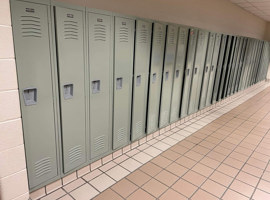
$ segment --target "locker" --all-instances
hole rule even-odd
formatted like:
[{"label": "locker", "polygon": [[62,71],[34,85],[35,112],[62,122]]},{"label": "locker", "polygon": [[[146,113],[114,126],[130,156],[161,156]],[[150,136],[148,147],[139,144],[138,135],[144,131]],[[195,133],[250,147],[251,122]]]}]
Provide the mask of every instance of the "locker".
[{"label": "locker", "polygon": [[56,116],[57,107],[57,103],[55,98],[56,86],[53,75],[55,71],[52,46],[52,39],[50,23],[50,11],[49,6],[42,4],[29,3],[20,1],[11,1],[13,33],[15,47],[16,61],[18,76],[19,90],[22,118],[27,167],[29,184],[30,189],[49,181],[59,176],[60,168],[59,169],[58,137],[57,114]]},{"label": "locker", "polygon": [[85,83],[85,55],[84,46],[85,42],[84,35],[84,11],[70,9],[56,6],[55,9],[55,20],[57,48],[59,81],[61,113],[62,139],[63,159],[63,164],[65,173],[73,169],[86,162],[86,119]]},{"label": "locker", "polygon": [[174,76],[174,69],[175,63],[176,49],[178,33],[178,27],[173,25],[168,25],[167,30],[166,47],[165,51],[164,64],[163,70],[162,85],[161,93],[160,112],[159,126],[160,128],[164,127],[169,124],[170,120],[170,111],[171,101],[172,91],[172,87]]},{"label": "locker", "polygon": [[136,23],[135,49],[134,75],[133,80],[133,93],[132,116],[132,120],[131,137],[132,141],[136,140],[144,136],[145,132],[146,118],[146,113],[147,109],[146,106],[147,102],[148,84],[148,77],[149,69],[150,55],[151,41],[152,27],[152,23],[147,21],[137,20]]},{"label": "locker", "polygon": [[201,86],[201,91],[200,98],[199,109],[201,109],[205,107],[206,103],[207,90],[208,86],[210,73],[211,69],[211,64],[213,56],[214,46],[215,48],[215,40],[216,34],[214,33],[210,33],[208,44],[208,46],[205,65],[203,72],[203,80]]},{"label": "locker", "polygon": [[109,152],[112,148],[112,93],[113,89],[112,78],[112,63],[112,53],[113,19],[111,15],[107,14],[103,14],[88,12],[88,21],[89,25],[88,29],[89,33],[88,37],[89,42],[88,46],[89,52],[89,59],[90,95],[90,153],[91,159],[95,159]]},{"label": "locker", "polygon": [[237,65],[236,61],[237,63],[238,54],[241,42],[239,37],[236,37],[236,42],[234,54],[231,67],[231,71],[228,84],[227,96],[231,95],[231,89],[233,86],[233,81],[235,76],[235,72]]},{"label": "locker", "polygon": [[130,139],[130,131],[131,111],[132,89],[133,62],[134,48],[134,38],[135,20],[127,18],[121,17],[115,17],[114,19],[115,33],[114,38],[115,42],[114,47],[114,97],[113,106],[114,110],[113,115],[113,148],[116,149],[127,144]]},{"label": "locker", "polygon": [[181,104],[181,108],[180,112],[181,114],[181,118],[187,116],[188,112],[189,101],[191,86],[192,77],[194,64],[195,60],[196,46],[197,41],[198,31],[197,29],[191,28],[189,32],[188,50],[187,55],[186,67],[184,77],[183,92]]},{"label": "locker", "polygon": [[191,87],[190,98],[189,105],[188,114],[192,114],[198,110],[201,87],[203,76],[204,67],[206,56],[208,42],[209,36],[209,32],[203,30],[199,30],[197,43],[196,52],[195,62],[194,67],[192,80]]},{"label": "locker", "polygon": [[228,61],[232,45],[232,36],[228,36],[226,48],[224,59],[222,67],[221,77],[218,91],[218,96],[217,101],[220,101],[222,97],[224,85],[225,79],[227,68]]},{"label": "locker", "polygon": [[252,39],[252,49],[250,58],[248,64],[248,69],[245,83],[244,85],[244,89],[250,86],[250,79],[252,71],[252,70],[254,63],[254,57],[257,50],[257,43],[255,39]]},{"label": "locker", "polygon": [[212,101],[212,95],[213,91],[214,83],[216,72],[216,70],[218,62],[218,58],[220,49],[221,41],[221,34],[216,34],[216,36],[214,48],[213,57],[212,59],[210,73],[209,78],[209,82],[207,91],[206,100],[206,106],[210,106]]},{"label": "locker", "polygon": [[232,47],[228,61],[228,63],[225,79],[223,91],[223,94],[222,98],[226,98],[227,96],[228,87],[231,74],[232,65],[235,51],[236,41],[237,39],[234,35],[232,43]]},{"label": "locker", "polygon": [[150,133],[156,131],[158,128],[159,113],[160,101],[161,82],[162,78],[163,63],[164,51],[165,44],[166,30],[166,25],[159,23],[154,23],[153,26],[152,51],[151,49],[151,64],[150,68],[149,87],[148,101],[147,114],[147,131],[145,132]]},{"label": "locker", "polygon": [[234,87],[233,92],[234,93],[238,91],[239,82],[240,80],[239,81],[241,74],[243,65],[243,61],[246,49],[246,41],[248,41],[244,38],[242,38],[242,45],[240,51],[240,55],[238,63],[238,68],[236,78]]},{"label": "locker", "polygon": [[186,57],[186,53],[188,38],[189,29],[186,27],[179,27],[178,41],[177,45],[176,54],[175,68],[174,75],[174,79],[172,93],[171,105],[170,118],[170,123],[174,122],[179,119],[180,109],[180,105],[182,93],[182,89],[184,76],[185,66]]},{"label": "locker", "polygon": [[221,43],[219,56],[218,61],[216,72],[214,83],[213,93],[212,100],[212,104],[216,103],[218,96],[218,91],[220,83],[221,75],[222,71],[222,67],[225,55],[226,45],[228,36],[226,35],[222,35],[222,38]]}]

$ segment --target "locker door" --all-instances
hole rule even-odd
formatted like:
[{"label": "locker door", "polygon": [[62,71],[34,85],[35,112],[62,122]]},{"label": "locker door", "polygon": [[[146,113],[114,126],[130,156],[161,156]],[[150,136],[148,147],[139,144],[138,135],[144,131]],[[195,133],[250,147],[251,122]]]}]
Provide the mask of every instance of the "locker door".
[{"label": "locker door", "polygon": [[225,55],[226,45],[227,40],[228,36],[226,35],[222,35],[222,39],[221,43],[219,56],[218,61],[216,72],[214,84],[213,94],[212,99],[212,104],[216,103],[218,95],[218,91],[220,83],[222,72],[222,67]]},{"label": "locker door", "polygon": [[176,49],[178,33],[178,28],[177,26],[169,25],[167,29],[167,34],[166,45],[164,67],[163,72],[161,96],[160,109],[160,117],[159,126],[160,128],[165,126],[169,124],[170,120],[170,109],[171,103],[172,87],[174,75],[175,58],[176,54]]},{"label": "locker door", "polygon": [[196,50],[196,54],[194,67],[192,80],[190,98],[189,105],[188,114],[191,114],[197,111],[198,109],[201,86],[203,77],[203,73],[206,56],[208,41],[209,36],[209,32],[201,30],[199,30]]},{"label": "locker door", "polygon": [[88,13],[89,29],[89,59],[90,89],[90,151],[91,159],[98,157],[100,157],[111,150],[112,140],[112,94],[113,89],[112,78],[112,31],[113,30],[112,23],[112,17],[108,15],[92,13]]},{"label": "locker door", "polygon": [[152,46],[150,75],[149,82],[148,106],[147,117],[147,133],[155,132],[158,128],[159,111],[160,101],[161,84],[162,76],[163,61],[164,53],[165,41],[166,29],[166,25],[158,23],[154,23],[153,28],[153,33]]},{"label": "locker door", "polygon": [[195,60],[196,46],[197,41],[198,31],[197,29],[191,28],[189,32],[188,50],[187,55],[187,59],[185,72],[184,78],[183,93],[181,105],[181,118],[187,116],[188,112],[189,101],[191,86],[192,77],[194,64]]},{"label": "locker door", "polygon": [[219,101],[221,100],[224,89],[225,75],[226,77],[227,66],[230,53],[232,44],[232,36],[228,36],[227,44],[226,49],[224,60],[222,68],[222,72],[220,81],[218,93],[218,97],[217,100]]},{"label": "locker door", "polygon": [[216,70],[218,62],[218,58],[220,50],[221,40],[221,34],[216,34],[216,38],[215,43],[213,55],[211,66],[209,78],[209,82],[207,91],[206,100],[206,106],[210,106],[212,101],[212,97],[213,91],[214,83],[216,72]]},{"label": "locker door", "polygon": [[85,112],[86,108],[85,103],[85,83],[84,79],[85,73],[84,30],[84,15],[83,11],[69,9],[58,7],[55,8],[56,31],[57,41],[58,63],[59,80],[61,113],[63,159],[64,163],[64,171],[65,173],[84,163],[86,160],[86,131]]},{"label": "locker door", "polygon": [[238,37],[236,37],[236,41],[234,54],[233,57],[231,66],[231,70],[229,79],[227,92],[227,96],[231,95],[231,89],[233,85],[233,81],[235,74],[236,65],[238,54],[240,43],[240,38]]},{"label": "locker door", "polygon": [[129,143],[130,137],[130,131],[131,111],[132,89],[133,62],[134,48],[134,36],[135,22],[134,20],[120,17],[115,17],[115,30],[114,61],[114,98],[113,127],[113,148],[115,149],[125,145]]},{"label": "locker door", "polygon": [[179,27],[178,41],[175,65],[174,78],[173,86],[171,103],[170,120],[171,123],[174,122],[179,119],[180,105],[182,93],[182,89],[184,76],[185,67],[186,53],[188,38],[188,31],[189,31],[187,27]]},{"label": "locker door", "polygon": [[211,69],[211,65],[213,54],[215,44],[215,40],[216,34],[214,33],[210,33],[208,44],[207,54],[206,59],[206,61],[203,74],[203,81],[201,87],[201,91],[200,100],[199,109],[201,109],[205,107],[206,103],[207,90],[208,86],[210,73]]},{"label": "locker door", "polygon": [[135,57],[134,69],[133,86],[133,94],[132,117],[132,122],[131,137],[132,141],[136,140],[140,138],[145,135],[146,113],[146,108],[148,88],[148,77],[150,57],[151,39],[152,23],[146,21],[138,20],[136,22]]},{"label": "locker door", "polygon": [[236,37],[233,38],[232,47],[229,58],[228,63],[226,74],[224,86],[223,92],[223,96],[221,97],[226,98],[227,96],[227,94],[229,82],[231,74],[231,71],[233,59],[235,50],[236,42]]},{"label": "locker door", "polygon": [[245,54],[243,61],[242,72],[240,78],[239,86],[239,90],[243,90],[246,76],[247,72],[247,67],[248,69],[247,64],[250,56],[251,50],[251,40],[249,39],[247,39],[247,43],[246,47]]},{"label": "locker door", "polygon": [[240,54],[238,64],[237,74],[235,80],[235,84],[233,89],[233,93],[237,92],[238,90],[240,76],[242,71],[243,61],[244,56],[245,52],[246,44],[246,39],[244,38],[242,38],[242,44],[240,50]]},{"label": "locker door", "polygon": [[30,189],[35,187],[59,175],[58,157],[57,150],[57,133],[55,113],[56,109],[54,106],[55,101],[53,97],[53,89],[55,86],[52,80],[52,72],[54,69],[52,58],[52,51],[50,47],[50,41],[51,39],[49,23],[49,7],[45,5],[16,1],[12,1],[11,3],[13,30],[18,78],[20,99],[24,137],[29,185]]}]

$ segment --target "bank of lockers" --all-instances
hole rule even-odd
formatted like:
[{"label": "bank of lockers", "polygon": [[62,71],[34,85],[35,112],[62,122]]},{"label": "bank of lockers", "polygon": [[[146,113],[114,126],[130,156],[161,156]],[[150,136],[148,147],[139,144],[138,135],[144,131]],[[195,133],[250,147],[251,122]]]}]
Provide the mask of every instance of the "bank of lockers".
[{"label": "bank of lockers", "polygon": [[147,121],[147,128],[146,132],[149,133],[156,131],[158,129],[159,115],[160,100],[161,86],[163,65],[164,49],[165,45],[166,29],[166,25],[164,24],[154,22],[153,27],[153,34],[151,52],[151,60],[149,78],[149,87],[148,98]]},{"label": "bank of lockers", "polygon": [[270,47],[269,43],[246,37],[223,35],[203,30],[131,17],[115,14],[109,12],[68,5],[61,3],[46,1],[33,1],[11,0],[12,19],[22,118],[29,185],[31,190],[36,189],[60,178],[140,138],[184,117],[265,79],[269,64]]},{"label": "bank of lockers", "polygon": [[167,28],[167,34],[166,43],[163,72],[162,80],[161,95],[160,106],[160,110],[159,127],[161,128],[169,124],[170,120],[170,110],[171,102],[172,90],[174,75],[175,58],[176,54],[177,39],[178,33],[178,27],[173,25],[169,25]]}]

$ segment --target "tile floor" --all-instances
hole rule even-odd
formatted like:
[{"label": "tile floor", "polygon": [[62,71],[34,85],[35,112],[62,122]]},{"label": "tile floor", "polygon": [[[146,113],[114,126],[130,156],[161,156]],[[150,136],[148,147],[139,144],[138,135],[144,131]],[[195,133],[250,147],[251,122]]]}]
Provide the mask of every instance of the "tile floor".
[{"label": "tile floor", "polygon": [[270,199],[270,100],[270,91],[269,84],[264,84],[241,96],[228,103],[219,106],[166,132],[123,154],[99,168],[62,187],[42,198],[51,200],[56,199],[67,200],[71,199],[82,200],[86,199],[105,200],[116,200],[121,199],[138,200],[157,199],[166,200],[179,199],[210,200],[214,199],[235,200],[249,199],[262,200]]}]

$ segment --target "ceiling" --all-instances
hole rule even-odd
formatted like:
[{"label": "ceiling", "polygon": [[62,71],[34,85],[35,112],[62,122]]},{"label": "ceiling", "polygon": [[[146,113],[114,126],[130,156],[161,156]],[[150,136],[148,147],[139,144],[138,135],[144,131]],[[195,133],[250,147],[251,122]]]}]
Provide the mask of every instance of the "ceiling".
[{"label": "ceiling", "polygon": [[270,22],[270,0],[229,0],[233,3],[254,14],[254,15],[258,16],[263,19],[269,22]]}]

